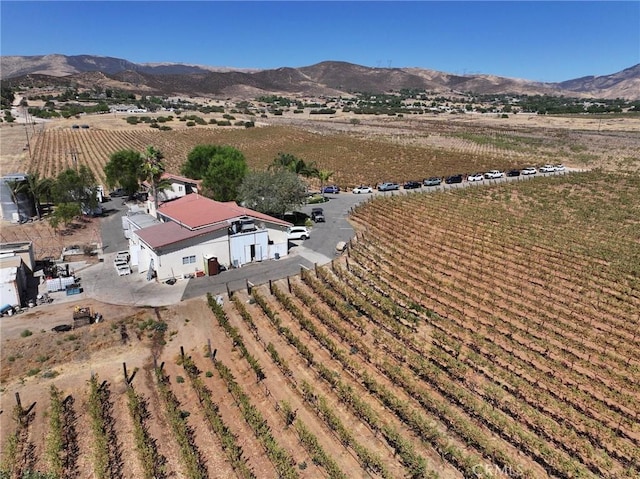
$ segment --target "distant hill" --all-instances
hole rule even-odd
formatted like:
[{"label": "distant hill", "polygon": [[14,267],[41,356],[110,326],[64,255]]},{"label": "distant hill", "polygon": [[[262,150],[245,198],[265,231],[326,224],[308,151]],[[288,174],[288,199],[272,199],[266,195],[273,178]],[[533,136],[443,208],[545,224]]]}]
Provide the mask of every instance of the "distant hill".
[{"label": "distant hill", "polygon": [[455,91],[483,94],[540,94],[612,99],[617,98],[640,100],[640,64],[610,75],[585,77],[557,83],[546,83],[481,74],[457,75],[422,68],[372,68],[345,62],[327,61],[304,67],[255,70],[172,63],[133,63],[123,59],[87,55],[69,56],[54,54],[41,56],[0,56],[1,81],[6,85],[27,84],[39,85],[44,84],[75,85],[88,88],[98,85],[143,94],[204,96],[251,97],[268,94],[293,94],[305,96],[337,95],[361,91],[376,93],[406,88],[419,89],[444,93]]}]

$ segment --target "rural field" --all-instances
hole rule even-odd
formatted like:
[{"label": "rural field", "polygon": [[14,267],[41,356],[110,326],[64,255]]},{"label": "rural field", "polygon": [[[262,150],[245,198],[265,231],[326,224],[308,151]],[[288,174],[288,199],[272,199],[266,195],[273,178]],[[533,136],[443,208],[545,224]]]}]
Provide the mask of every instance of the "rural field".
[{"label": "rural field", "polygon": [[[36,171],[42,176],[55,176],[66,168],[74,166],[74,160],[90,167],[98,179],[104,181],[103,168],[112,153],[124,149],[144,150],[146,146],[153,145],[163,152],[168,171],[177,173],[191,150],[198,144],[222,144],[234,146],[243,152],[251,168],[265,168],[280,152],[291,153],[308,162],[316,162],[319,168],[335,172],[331,180],[343,188],[350,188],[362,183],[374,185],[386,181],[400,182],[432,176],[510,168],[561,162],[574,167],[640,171],[640,118],[606,118],[590,117],[562,118],[515,115],[507,119],[479,115],[419,116],[400,118],[359,117],[345,114],[318,120],[310,118],[317,115],[300,116],[290,114],[257,121],[255,128],[225,127],[212,125],[187,127],[185,122],[175,119],[167,123],[173,130],[159,131],[143,124],[129,125],[123,116],[91,115],[79,119],[59,120],[33,125],[1,125],[0,133],[3,144],[2,171]],[[217,115],[199,115],[207,121]],[[82,124],[90,128],[71,128]]]},{"label": "rural field", "polygon": [[25,332],[1,337],[1,477],[20,478],[27,471],[43,471],[54,477],[137,478],[480,478],[639,478],[640,471],[640,125],[632,120],[564,118],[496,121],[370,119],[354,125],[346,119],[315,121],[290,117],[248,129],[196,127],[163,132],[118,121],[116,126],[80,120],[91,128],[74,130],[69,122],[48,125],[31,138],[31,159],[21,151],[5,156],[3,135],[2,165],[53,175],[70,164],[70,147],[98,174],[112,151],[154,145],[163,151],[173,172],[193,146],[206,142],[230,144],[242,150],[253,168],[267,166],[279,151],[291,153],[335,172],[334,181],[341,186],[559,162],[594,171],[429,194],[396,195],[364,202],[350,214],[356,233],[346,252],[330,263],[289,278],[220,297],[200,297],[164,308],[114,309],[111,320],[59,335],[48,330],[69,311],[52,309],[48,317],[22,316]]}]

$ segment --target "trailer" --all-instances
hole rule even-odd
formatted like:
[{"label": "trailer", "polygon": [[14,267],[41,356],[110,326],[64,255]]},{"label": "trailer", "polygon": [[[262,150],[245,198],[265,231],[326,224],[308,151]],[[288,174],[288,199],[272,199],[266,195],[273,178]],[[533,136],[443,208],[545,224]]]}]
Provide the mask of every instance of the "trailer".
[{"label": "trailer", "polygon": [[90,307],[84,307],[76,306],[73,313],[73,329],[79,327],[102,321],[103,317],[100,313],[92,311]]}]

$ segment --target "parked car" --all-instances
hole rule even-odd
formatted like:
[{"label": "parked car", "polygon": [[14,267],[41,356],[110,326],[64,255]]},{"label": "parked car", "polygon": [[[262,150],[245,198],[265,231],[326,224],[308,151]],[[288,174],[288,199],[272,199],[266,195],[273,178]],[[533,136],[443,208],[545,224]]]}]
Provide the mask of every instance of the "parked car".
[{"label": "parked car", "polygon": [[294,226],[289,228],[288,233],[288,240],[305,240],[310,237],[310,231],[307,227],[303,226]]},{"label": "parked car", "polygon": [[517,169],[512,169],[508,171],[506,175],[508,177],[517,177],[521,175],[521,171]]},{"label": "parked car", "polygon": [[490,170],[484,174],[484,178],[489,179],[498,179],[504,177],[504,173],[500,171],[496,170]]},{"label": "parked car", "polygon": [[122,188],[118,188],[114,190],[108,195],[111,197],[121,197],[126,195],[126,191]]},{"label": "parked car", "polygon": [[555,166],[554,166],[550,164],[545,164],[547,165],[542,166],[539,171],[543,173],[546,173],[555,172],[556,170]]},{"label": "parked car", "polygon": [[425,186],[437,186],[441,184],[442,182],[442,178],[438,177],[429,177],[431,178],[424,179],[423,184]]},{"label": "parked car", "polygon": [[457,175],[453,175],[446,177],[445,182],[447,184],[462,183],[463,179],[463,175],[461,174],[455,174]]},{"label": "parked car", "polygon": [[532,167],[527,167],[521,170],[521,172],[522,175],[530,175],[537,174],[537,172],[536,168]]},{"label": "parked car", "polygon": [[369,186],[360,185],[352,190],[352,193],[357,194],[361,194],[372,193],[373,191],[373,189]]},{"label": "parked car", "polygon": [[407,181],[409,182],[405,182],[403,186],[404,189],[416,189],[421,187],[421,183],[417,181]]},{"label": "parked car", "polygon": [[562,164],[556,164],[555,166],[554,164],[555,171],[565,171],[566,169],[564,165]]},{"label": "parked car", "polygon": [[386,191],[399,190],[399,185],[395,183],[389,182],[385,182],[378,186],[378,191]]},{"label": "parked car", "polygon": [[484,175],[481,173],[475,173],[467,176],[467,181],[472,182],[480,181],[484,180]]},{"label": "parked car", "polygon": [[340,188],[338,186],[334,185],[327,185],[329,186],[325,186],[322,191],[323,193],[336,194],[340,192]]},{"label": "parked car", "polygon": [[323,209],[318,207],[314,207],[311,211],[311,215],[310,216],[313,221],[317,223],[320,222],[325,222],[325,219]]}]

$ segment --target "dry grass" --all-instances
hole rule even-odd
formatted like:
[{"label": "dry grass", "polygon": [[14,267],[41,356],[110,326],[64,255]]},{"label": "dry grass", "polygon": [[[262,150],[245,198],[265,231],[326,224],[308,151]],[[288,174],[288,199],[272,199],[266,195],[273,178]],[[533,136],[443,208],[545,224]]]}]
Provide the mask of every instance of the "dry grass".
[{"label": "dry grass", "polygon": [[[629,118],[559,117],[542,117],[519,114],[503,120],[492,115],[419,115],[403,118],[340,114],[329,116],[287,113],[283,116],[259,120],[256,128],[205,126],[187,127],[185,122],[175,119],[169,123],[172,131],[159,131],[143,125],[128,125],[123,116],[106,115],[84,116],[80,119],[57,120],[27,128],[21,125],[2,125],[0,132],[2,143],[0,163],[3,172],[36,170],[43,176],[54,176],[71,164],[71,150],[78,151],[78,161],[90,166],[98,178],[103,178],[102,168],[113,152],[128,148],[143,150],[147,145],[155,145],[165,154],[168,170],[178,172],[189,151],[198,144],[209,143],[230,145],[242,150],[252,168],[264,168],[281,152],[291,153],[335,173],[332,180],[344,187],[365,183],[373,184],[384,181],[403,181],[431,176],[542,164],[548,162],[564,162],[567,166],[640,171],[640,119]],[[71,126],[78,123],[90,125],[90,130],[73,130]],[[217,115],[200,115],[206,120],[222,117]],[[238,120],[249,120],[249,116],[236,115]],[[25,148],[28,133],[31,151]],[[351,123],[356,117],[360,124]]]}]

